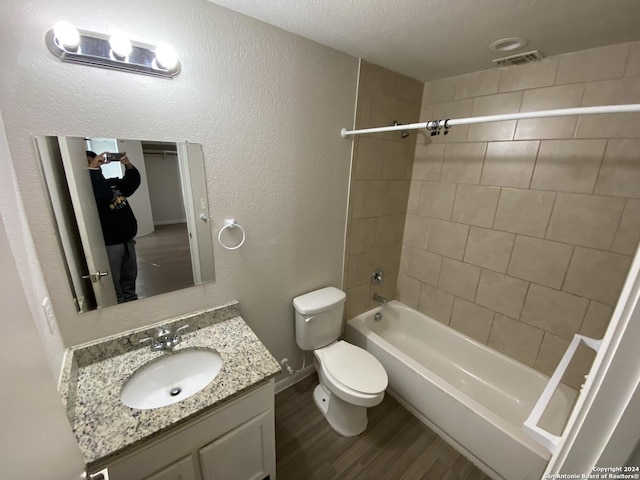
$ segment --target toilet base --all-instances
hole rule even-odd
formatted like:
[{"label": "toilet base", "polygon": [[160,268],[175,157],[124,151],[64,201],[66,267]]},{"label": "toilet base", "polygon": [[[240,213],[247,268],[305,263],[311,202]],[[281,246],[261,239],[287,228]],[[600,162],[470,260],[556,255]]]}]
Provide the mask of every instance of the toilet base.
[{"label": "toilet base", "polygon": [[345,437],[350,437],[358,435],[366,429],[368,423],[367,414],[367,408],[350,404],[331,393],[320,384],[315,387],[313,394],[314,400],[316,405],[324,415],[330,425],[336,432]]}]

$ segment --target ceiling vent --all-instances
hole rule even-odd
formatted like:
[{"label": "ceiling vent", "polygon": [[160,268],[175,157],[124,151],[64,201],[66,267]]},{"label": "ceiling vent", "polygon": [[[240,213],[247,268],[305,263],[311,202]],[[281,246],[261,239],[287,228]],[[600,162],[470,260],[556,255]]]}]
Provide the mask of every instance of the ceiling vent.
[{"label": "ceiling vent", "polygon": [[534,50],[535,51],[526,52],[513,55],[492,60],[492,62],[501,67],[515,65],[521,65],[533,62],[544,58],[544,56],[540,51]]}]

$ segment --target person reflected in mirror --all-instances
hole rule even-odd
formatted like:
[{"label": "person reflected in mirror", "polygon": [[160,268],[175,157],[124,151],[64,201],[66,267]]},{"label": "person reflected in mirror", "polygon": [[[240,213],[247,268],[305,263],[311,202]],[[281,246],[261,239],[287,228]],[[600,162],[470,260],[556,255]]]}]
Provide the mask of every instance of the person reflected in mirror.
[{"label": "person reflected in mirror", "polygon": [[[101,225],[117,299],[118,303],[128,302],[138,299],[136,292],[137,262],[134,237],[137,233],[137,221],[127,199],[136,191],[141,182],[141,177],[139,172],[124,153],[114,154],[105,152],[100,154],[90,151],[86,151],[92,184],[96,200]],[[100,166],[110,162],[109,158],[114,155],[119,156],[119,161],[126,168],[123,178],[105,178]]]}]

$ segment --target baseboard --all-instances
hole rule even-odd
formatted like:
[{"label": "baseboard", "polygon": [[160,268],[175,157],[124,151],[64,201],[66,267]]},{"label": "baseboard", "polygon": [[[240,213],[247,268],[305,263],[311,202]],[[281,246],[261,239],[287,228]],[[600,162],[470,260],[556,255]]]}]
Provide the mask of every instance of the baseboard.
[{"label": "baseboard", "polygon": [[276,394],[290,387],[304,379],[309,376],[315,373],[315,368],[313,364],[309,365],[300,371],[291,375],[286,376],[282,379],[275,383],[275,392]]}]

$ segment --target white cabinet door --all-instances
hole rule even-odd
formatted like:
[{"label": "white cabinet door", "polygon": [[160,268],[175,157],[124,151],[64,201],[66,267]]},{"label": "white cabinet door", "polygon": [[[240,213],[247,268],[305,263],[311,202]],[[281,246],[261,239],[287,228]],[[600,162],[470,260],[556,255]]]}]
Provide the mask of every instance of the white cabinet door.
[{"label": "white cabinet door", "polygon": [[199,454],[204,480],[264,480],[275,470],[273,450],[273,411],[268,411],[257,416],[201,449]]},{"label": "white cabinet door", "polygon": [[198,480],[195,474],[193,459],[191,455],[188,456],[145,478],[145,480]]}]

